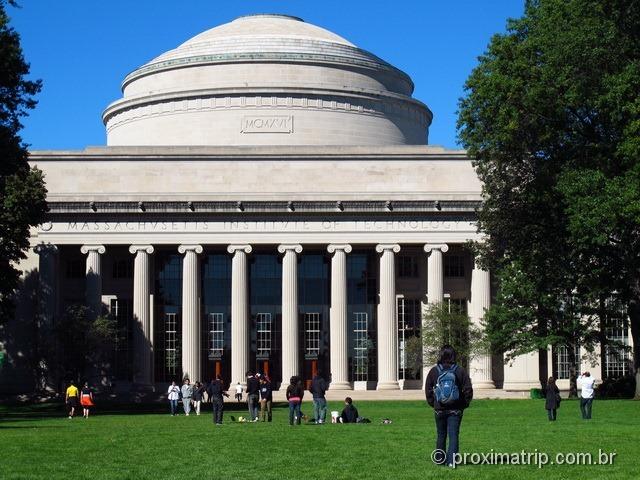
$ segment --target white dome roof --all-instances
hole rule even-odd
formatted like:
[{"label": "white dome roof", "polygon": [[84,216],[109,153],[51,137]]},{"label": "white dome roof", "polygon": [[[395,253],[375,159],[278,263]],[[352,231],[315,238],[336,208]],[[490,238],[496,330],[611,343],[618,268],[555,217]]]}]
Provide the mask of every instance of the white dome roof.
[{"label": "white dome roof", "polygon": [[[162,54],[129,74],[123,82],[124,98],[109,106],[103,115],[110,145],[176,145],[331,144],[371,144],[425,143],[431,113],[423,104],[411,98],[413,84],[407,75],[374,55],[358,48],[340,36],[292,16],[260,14],[242,17],[199,34],[174,49]],[[335,129],[342,122],[347,128]]]}]

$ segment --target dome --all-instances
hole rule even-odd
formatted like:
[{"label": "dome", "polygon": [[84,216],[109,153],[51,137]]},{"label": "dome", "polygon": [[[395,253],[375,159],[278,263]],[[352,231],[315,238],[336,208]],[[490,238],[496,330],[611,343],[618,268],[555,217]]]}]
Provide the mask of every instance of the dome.
[{"label": "dome", "polygon": [[197,35],[175,48],[158,56],[126,76],[122,85],[123,98],[111,104],[103,113],[108,145],[363,145],[425,144],[432,114],[424,104],[412,98],[413,84],[408,75],[383,60],[329,31],[292,16],[268,14],[259,14],[241,17]]}]

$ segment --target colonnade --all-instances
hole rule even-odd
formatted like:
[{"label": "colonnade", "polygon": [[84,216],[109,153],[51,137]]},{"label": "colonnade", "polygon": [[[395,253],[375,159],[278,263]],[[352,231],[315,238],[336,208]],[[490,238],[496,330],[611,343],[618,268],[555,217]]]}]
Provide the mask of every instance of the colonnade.
[{"label": "colonnade", "polygon": [[[402,247],[397,244],[379,244],[375,247],[379,255],[379,299],[377,317],[378,389],[398,389],[398,322],[396,311],[395,259]],[[348,371],[347,258],[353,247],[348,244],[331,244],[326,247],[331,256],[330,353],[331,389],[351,389]],[[152,287],[151,256],[154,252],[153,245],[130,245],[129,252],[135,255],[133,277],[133,316],[138,325],[135,341],[135,382],[142,385],[153,385],[152,316],[151,294]],[[244,382],[245,373],[250,369],[250,323],[248,289],[248,257],[252,252],[252,245],[234,245],[227,246],[227,252],[232,255],[231,344],[231,383]],[[182,244],[177,251],[183,255],[182,276],[182,373],[193,380],[201,378],[200,344],[200,279],[199,256],[204,252],[201,245]],[[282,377],[285,382],[290,376],[300,374],[297,281],[297,260],[304,247],[298,244],[280,244],[277,249],[283,256],[282,279]],[[83,245],[80,250],[86,257],[86,302],[91,315],[99,315],[101,306],[102,286],[101,258],[107,249],[102,245]],[[443,302],[444,296],[443,253],[448,251],[448,244],[425,244],[424,249],[428,256],[427,285],[427,301],[432,304]],[[470,318],[478,325],[490,303],[490,274],[475,264],[471,277]],[[485,354],[471,360],[470,372],[474,385],[483,388],[494,388],[491,373],[491,355]],[[55,290],[55,272],[53,258],[58,252],[53,245],[36,249],[41,258],[41,282]]]}]

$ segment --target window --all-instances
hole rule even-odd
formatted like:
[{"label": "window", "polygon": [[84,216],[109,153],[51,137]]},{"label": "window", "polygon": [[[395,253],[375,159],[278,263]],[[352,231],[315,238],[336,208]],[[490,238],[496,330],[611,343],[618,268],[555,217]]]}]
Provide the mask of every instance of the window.
[{"label": "window", "polygon": [[461,255],[445,255],[443,260],[444,264],[444,277],[465,277],[465,272],[464,263],[465,257]]},{"label": "window", "polygon": [[86,274],[86,263],[84,259],[72,259],[67,261],[66,270],[66,277],[69,279],[80,279],[85,278]]},{"label": "window", "polygon": [[257,358],[269,358],[272,346],[272,317],[271,313],[258,313],[256,317],[257,347]]},{"label": "window", "polygon": [[353,377],[354,381],[368,381],[368,352],[369,348],[368,333],[368,316],[366,312],[356,312],[354,315],[354,352]]},{"label": "window", "polygon": [[133,278],[133,259],[123,259],[119,260],[114,260],[113,264],[112,275],[113,279],[129,279]]},{"label": "window", "polygon": [[607,323],[605,330],[606,337],[608,341],[613,342],[605,344],[603,364],[604,364],[604,378],[618,378],[629,374],[630,355],[629,349],[624,347],[629,347],[628,326],[626,318],[612,318]]},{"label": "window", "polygon": [[165,378],[169,378],[175,376],[178,370],[178,365],[179,357],[177,327],[177,313],[165,313]]},{"label": "window", "polygon": [[[552,351],[554,359],[555,367],[554,377],[557,379],[570,379],[571,360],[569,347],[562,345],[553,347]],[[580,349],[578,345],[573,346],[574,351],[574,355],[576,366],[576,375],[580,375]]]},{"label": "window", "polygon": [[223,356],[224,342],[224,315],[221,313],[208,313],[208,348],[210,357],[219,358]]},{"label": "window", "polygon": [[416,256],[404,255],[400,255],[398,258],[398,273],[400,277],[411,278],[418,278],[418,264]]},{"label": "window", "polygon": [[317,358],[320,350],[320,313],[304,313],[305,335],[305,357]]}]

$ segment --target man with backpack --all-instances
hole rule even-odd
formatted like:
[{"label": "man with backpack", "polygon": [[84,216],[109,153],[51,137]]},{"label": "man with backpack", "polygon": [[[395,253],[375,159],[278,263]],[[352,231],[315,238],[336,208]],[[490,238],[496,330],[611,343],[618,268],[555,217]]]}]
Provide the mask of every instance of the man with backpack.
[{"label": "man with backpack", "polygon": [[[438,362],[428,373],[425,384],[426,401],[434,409],[437,434],[436,450],[432,458],[435,463],[444,465],[453,466],[455,456],[459,450],[459,431],[464,409],[468,407],[473,397],[473,391],[470,377],[463,367],[456,364],[456,352],[450,345],[444,345],[441,350]],[[450,443],[446,449],[447,435]]]}]

